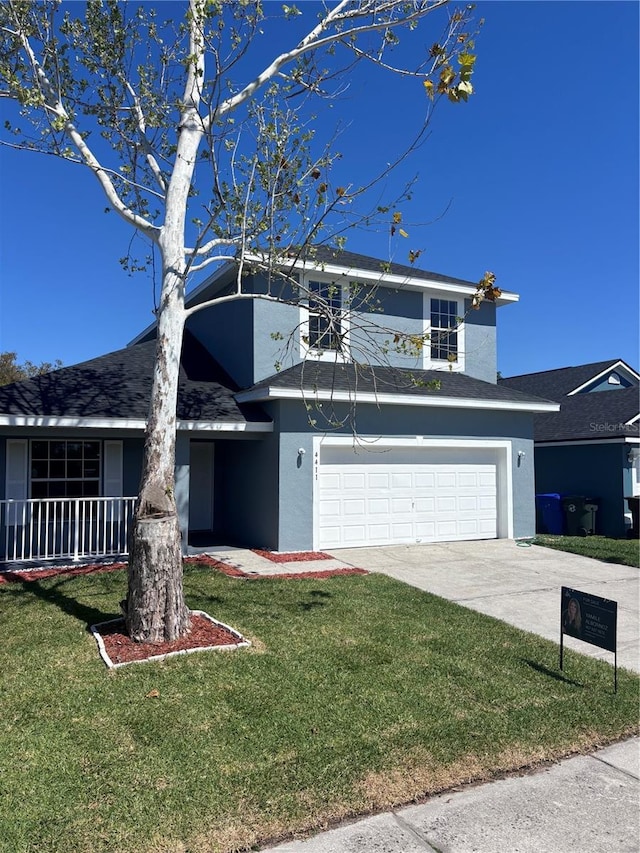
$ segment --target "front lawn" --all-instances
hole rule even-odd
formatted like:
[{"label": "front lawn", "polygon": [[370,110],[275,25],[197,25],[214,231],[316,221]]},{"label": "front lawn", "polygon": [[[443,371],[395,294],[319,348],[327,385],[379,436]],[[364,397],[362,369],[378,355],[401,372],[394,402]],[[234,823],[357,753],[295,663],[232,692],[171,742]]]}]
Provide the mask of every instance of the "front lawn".
[{"label": "front lawn", "polygon": [[564,674],[558,671],[557,645],[379,575],[334,577],[320,580],[236,580],[204,567],[186,567],[185,582],[189,606],[206,611],[249,637],[254,646],[244,651],[202,653],[107,671],[86,625],[116,616],[126,585],[123,571],[0,585],[0,689],[2,716],[0,735],[0,850],[15,853],[124,853],[208,853],[237,850],[330,821],[409,801],[416,797],[631,735],[637,729],[638,677],[620,670],[616,696],[610,665],[567,651]]},{"label": "front lawn", "polygon": [[535,544],[573,553],[611,563],[640,567],[640,546],[637,539],[614,539],[602,536],[575,537],[567,536],[538,535],[535,540]]}]

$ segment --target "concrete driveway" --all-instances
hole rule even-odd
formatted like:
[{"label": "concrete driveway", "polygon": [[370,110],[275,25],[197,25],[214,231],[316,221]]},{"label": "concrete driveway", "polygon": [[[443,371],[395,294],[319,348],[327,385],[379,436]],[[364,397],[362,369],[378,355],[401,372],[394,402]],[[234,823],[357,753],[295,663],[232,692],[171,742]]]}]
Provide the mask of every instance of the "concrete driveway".
[{"label": "concrete driveway", "polygon": [[[560,627],[560,588],[566,586],[618,602],[618,665],[640,672],[640,571],[636,568],[613,564],[537,546],[523,547],[510,540],[481,541],[341,549],[330,552],[332,556],[350,565],[385,574],[429,592],[558,642]],[[614,654],[565,635],[565,646],[585,654],[613,662]]]}]

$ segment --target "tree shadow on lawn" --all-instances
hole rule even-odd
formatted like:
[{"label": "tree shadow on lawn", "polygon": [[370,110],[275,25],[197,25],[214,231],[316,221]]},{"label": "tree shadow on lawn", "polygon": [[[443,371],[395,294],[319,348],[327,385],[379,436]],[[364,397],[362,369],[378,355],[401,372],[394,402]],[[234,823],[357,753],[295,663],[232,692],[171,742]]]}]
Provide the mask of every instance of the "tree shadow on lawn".
[{"label": "tree shadow on lawn", "polygon": [[[113,619],[119,618],[123,615],[119,612],[101,610],[82,602],[79,598],[65,593],[62,588],[77,579],[73,577],[63,577],[51,586],[45,586],[41,581],[35,580],[26,581],[22,580],[15,580],[13,585],[6,590],[5,594],[11,595],[16,598],[21,598],[30,594],[48,603],[56,606],[63,612],[84,623],[88,632],[91,625]],[[88,593],[84,591],[82,597],[101,596],[107,592]]]},{"label": "tree shadow on lawn", "polygon": [[309,592],[310,600],[306,601],[301,601],[299,605],[302,610],[308,612],[317,607],[324,607],[330,602],[326,601],[334,596],[332,594],[323,590],[312,590]]}]

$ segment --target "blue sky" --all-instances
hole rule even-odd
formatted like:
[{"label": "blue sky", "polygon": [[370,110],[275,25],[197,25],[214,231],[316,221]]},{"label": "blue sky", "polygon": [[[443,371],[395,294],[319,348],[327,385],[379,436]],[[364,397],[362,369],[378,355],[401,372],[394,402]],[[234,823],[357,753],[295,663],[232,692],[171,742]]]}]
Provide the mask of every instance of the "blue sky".
[{"label": "blue sky", "polygon": [[[407,221],[432,224],[410,226],[408,239],[395,247],[395,259],[403,262],[409,249],[422,249],[419,267],[476,281],[489,269],[498,275],[497,285],[521,294],[519,304],[502,307],[498,314],[498,367],[504,376],[618,357],[638,368],[638,43],[639,5],[634,2],[479,2],[476,12],[487,21],[477,41],[476,94],[466,105],[441,104],[433,120],[429,139],[384,188],[389,194],[408,177],[419,175],[412,202],[402,210]],[[0,350],[17,350],[19,360],[79,362],[122,347],[152,321],[153,285],[148,275],[126,276],[117,260],[125,254],[133,233],[112,214],[104,215],[105,202],[94,179],[78,167],[40,155],[0,149]],[[414,86],[360,68],[341,101],[326,111],[327,128],[337,119],[349,124],[338,145],[343,154],[340,167],[348,179],[359,179],[399,149],[422,116],[424,94]],[[353,232],[347,243],[351,250],[387,258],[389,247],[386,235]],[[436,34],[425,24],[410,49],[431,45]],[[267,40],[270,49],[284,35]]]}]

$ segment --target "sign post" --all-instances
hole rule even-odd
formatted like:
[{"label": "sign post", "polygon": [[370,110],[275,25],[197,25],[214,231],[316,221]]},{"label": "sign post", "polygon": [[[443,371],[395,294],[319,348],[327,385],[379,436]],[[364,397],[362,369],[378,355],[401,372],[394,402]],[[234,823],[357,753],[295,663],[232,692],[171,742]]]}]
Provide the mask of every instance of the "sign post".
[{"label": "sign post", "polygon": [[563,639],[566,634],[614,653],[614,692],[617,692],[617,602],[594,595],[562,586],[561,593],[560,667],[563,671]]}]

